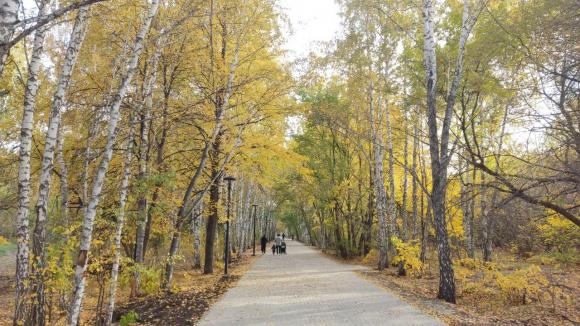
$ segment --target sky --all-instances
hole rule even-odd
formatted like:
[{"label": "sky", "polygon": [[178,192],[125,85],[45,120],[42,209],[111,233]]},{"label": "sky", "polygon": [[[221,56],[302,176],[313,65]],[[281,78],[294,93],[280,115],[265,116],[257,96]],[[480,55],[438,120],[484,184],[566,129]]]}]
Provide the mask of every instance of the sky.
[{"label": "sky", "polygon": [[316,43],[328,41],[332,40],[340,28],[340,18],[338,14],[339,10],[338,6],[334,0],[279,0],[280,4],[290,21],[292,33],[287,35],[286,48],[288,51],[288,60],[294,60],[305,56],[311,51],[316,50]]}]

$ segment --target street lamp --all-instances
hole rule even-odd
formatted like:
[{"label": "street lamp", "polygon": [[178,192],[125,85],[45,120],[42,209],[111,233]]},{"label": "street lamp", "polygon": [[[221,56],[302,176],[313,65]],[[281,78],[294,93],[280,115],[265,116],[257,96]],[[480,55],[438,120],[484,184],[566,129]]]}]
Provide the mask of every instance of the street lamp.
[{"label": "street lamp", "polygon": [[253,216],[253,252],[252,256],[255,256],[256,254],[256,217],[257,205],[255,204],[252,205],[254,213]]},{"label": "street lamp", "polygon": [[235,178],[231,176],[226,176],[228,177],[224,177],[224,180],[228,182],[227,212],[227,216],[225,232],[224,266],[225,266],[224,271],[224,275],[228,275],[229,252],[229,227],[230,217],[231,195],[231,188],[232,182],[236,180]]}]

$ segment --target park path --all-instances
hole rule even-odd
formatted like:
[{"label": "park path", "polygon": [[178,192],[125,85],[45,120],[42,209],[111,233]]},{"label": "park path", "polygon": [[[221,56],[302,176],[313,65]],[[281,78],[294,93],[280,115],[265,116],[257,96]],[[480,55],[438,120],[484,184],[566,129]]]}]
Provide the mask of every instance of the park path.
[{"label": "park path", "polygon": [[445,325],[441,321],[428,316],[383,289],[378,287],[358,276],[355,271],[365,267],[338,263],[295,241],[288,241],[288,255],[273,256],[270,251],[258,260],[241,279],[236,286],[228,291],[221,300],[211,307],[199,324],[203,326],[216,325],[435,325]]}]

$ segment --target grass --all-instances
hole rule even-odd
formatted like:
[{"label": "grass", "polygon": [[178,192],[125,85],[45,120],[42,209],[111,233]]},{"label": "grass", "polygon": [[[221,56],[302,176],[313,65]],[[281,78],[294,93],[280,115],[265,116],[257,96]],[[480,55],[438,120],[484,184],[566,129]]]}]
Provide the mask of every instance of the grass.
[{"label": "grass", "polygon": [[7,243],[3,244],[0,244],[0,257],[4,256],[13,251],[16,250],[16,245],[11,243]]}]

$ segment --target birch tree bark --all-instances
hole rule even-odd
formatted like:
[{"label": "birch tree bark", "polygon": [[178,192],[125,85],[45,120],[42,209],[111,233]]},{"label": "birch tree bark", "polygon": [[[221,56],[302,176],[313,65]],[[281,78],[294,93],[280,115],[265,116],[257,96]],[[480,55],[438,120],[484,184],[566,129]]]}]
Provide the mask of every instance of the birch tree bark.
[{"label": "birch tree bark", "polygon": [[407,200],[408,178],[408,124],[407,113],[403,111],[404,123],[404,134],[403,157],[403,164],[404,166],[402,191],[401,216],[403,225],[402,236],[402,240],[406,242],[408,240],[409,230],[409,225],[407,207]]},{"label": "birch tree bark", "polygon": [[[24,106],[20,137],[18,181],[18,212],[16,218],[16,226],[17,242],[15,308],[14,325],[23,322],[25,311],[25,297],[28,291],[29,265],[29,222],[28,218],[30,198],[31,149],[34,113],[36,106],[36,97],[39,85],[38,77],[41,64],[41,57],[44,52],[45,29],[38,29],[34,37],[32,53],[29,65],[27,83],[24,92]],[[11,10],[18,10],[20,1],[0,1],[0,5],[5,11],[0,17],[2,23],[9,23],[17,18],[17,12],[12,13]],[[39,10],[42,13],[46,12],[48,6],[47,2],[42,1]],[[7,32],[3,26],[0,31],[11,36],[11,32]],[[0,55],[7,56],[7,52]]]},{"label": "birch tree bark", "polygon": [[116,93],[109,104],[110,113],[107,134],[107,140],[102,158],[93,181],[91,196],[83,222],[82,232],[80,242],[80,248],[75,267],[75,285],[73,293],[73,299],[69,319],[69,323],[74,326],[78,325],[78,318],[80,313],[85,284],[85,275],[92,236],[94,220],[104,180],[113,152],[113,148],[117,133],[117,125],[119,118],[119,112],[120,106],[135,73],[139,58],[143,48],[144,40],[150,28],[152,21],[156,15],[159,4],[159,0],[152,0],[147,14],[141,28],[136,36],[132,54],[130,58],[127,70],[124,77],[123,77]]},{"label": "birch tree bark", "polygon": [[[369,117],[374,158],[374,164],[373,183],[376,200],[375,201],[375,207],[379,224],[379,233],[378,240],[379,254],[378,269],[382,270],[388,266],[389,262],[388,250],[387,217],[385,205],[387,201],[384,183],[383,166],[384,153],[382,139],[380,135],[380,120],[375,123],[375,111],[373,91],[373,84],[372,81],[369,90]],[[380,111],[378,116],[381,116]]]},{"label": "birch tree bark", "polygon": [[39,179],[39,186],[37,202],[35,206],[36,218],[35,228],[33,234],[33,252],[34,258],[33,269],[35,276],[35,297],[33,319],[36,324],[45,325],[45,308],[46,302],[44,272],[46,264],[47,230],[48,208],[49,196],[51,179],[53,168],[53,162],[62,112],[65,100],[65,97],[77,57],[81,47],[85,35],[88,17],[88,13],[89,7],[84,7],[79,10],[72,30],[64,61],[61,67],[61,73],[58,83],[51,105],[51,109],[46,136]]},{"label": "birch tree bark", "polygon": [[114,255],[111,273],[109,300],[107,307],[105,319],[105,324],[108,326],[112,325],[112,321],[115,304],[119,270],[121,251],[121,245],[122,235],[125,219],[125,209],[129,187],[130,174],[130,165],[132,160],[135,123],[135,116],[134,112],[131,117],[129,135],[127,141],[125,152],[125,156],[123,174],[120,190],[119,207],[115,232],[114,243]]},{"label": "birch tree bark", "polygon": [[[9,43],[12,39],[18,18],[18,14],[20,7],[20,0],[0,0],[0,8],[2,8],[0,15],[0,77],[2,76],[6,61],[11,47]],[[37,30],[34,35],[44,34],[44,31],[40,32]],[[36,43],[35,39],[34,43]]]},{"label": "birch tree bark", "polygon": [[432,185],[432,192],[431,196],[438,248],[440,280],[439,285],[438,298],[443,299],[448,302],[455,303],[455,289],[454,274],[446,225],[445,204],[447,185],[447,170],[451,155],[449,147],[450,128],[456,96],[462,73],[465,45],[475,20],[469,16],[468,1],[464,1],[464,6],[461,29],[458,47],[458,52],[454,74],[447,98],[446,108],[441,129],[441,138],[439,139],[437,118],[436,91],[437,74],[436,61],[436,45],[434,33],[434,0],[423,0],[424,54],[424,64],[426,72],[427,104],[427,118],[431,163]]},{"label": "birch tree bark", "polygon": [[200,203],[193,212],[192,230],[193,238],[193,269],[201,269],[201,236],[200,232],[203,222],[203,203],[201,200]]},{"label": "birch tree bark", "polygon": [[389,189],[388,208],[387,212],[388,220],[387,231],[389,239],[386,240],[390,243],[390,235],[399,236],[398,227],[396,221],[396,213],[395,191],[394,168],[394,157],[392,133],[391,114],[389,106],[388,108],[388,103],[386,103],[385,112],[385,120],[387,132],[388,165],[389,185]]},{"label": "birch tree bark", "polygon": [[63,148],[64,140],[64,132],[62,124],[59,129],[58,138],[56,148],[56,159],[59,167],[60,173],[60,195],[61,193],[60,206],[62,223],[67,226],[69,225],[68,208],[69,204],[68,181],[68,170],[64,156]]}]

